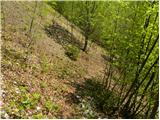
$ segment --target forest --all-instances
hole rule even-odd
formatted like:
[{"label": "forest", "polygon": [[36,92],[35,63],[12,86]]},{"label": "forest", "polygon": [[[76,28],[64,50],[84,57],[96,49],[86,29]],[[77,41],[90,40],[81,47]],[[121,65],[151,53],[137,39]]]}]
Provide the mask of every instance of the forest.
[{"label": "forest", "polygon": [[0,111],[2,119],[159,119],[159,113],[159,50],[158,46],[159,36],[159,1],[152,0],[140,1],[125,1],[121,0],[113,1],[59,1],[53,1],[47,0],[45,1],[1,1],[1,78],[0,101]]}]

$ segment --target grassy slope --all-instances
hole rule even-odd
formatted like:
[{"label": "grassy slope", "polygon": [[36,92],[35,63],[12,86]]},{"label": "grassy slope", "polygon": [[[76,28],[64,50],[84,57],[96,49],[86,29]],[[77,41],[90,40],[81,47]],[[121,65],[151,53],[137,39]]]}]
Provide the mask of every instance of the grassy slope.
[{"label": "grassy slope", "polygon": [[[4,85],[2,87],[3,98],[2,113],[2,118],[69,118],[82,118],[79,106],[76,104],[72,103],[71,99],[69,95],[74,93],[76,88],[75,88],[74,84],[79,84],[83,82],[85,77],[88,77],[100,75],[104,68],[104,62],[101,56],[101,48],[97,46],[91,49],[88,54],[82,53],[80,57],[77,61],[71,61],[65,54],[64,48],[60,44],[56,43],[53,39],[47,36],[44,30],[45,26],[52,24],[52,20],[55,14],[51,13],[52,9],[48,7],[44,4],[41,8],[37,10],[34,23],[33,36],[33,43],[29,50],[29,58],[27,61],[23,61],[26,55],[27,48],[26,47],[30,40],[26,35],[31,18],[34,5],[34,2],[4,2],[3,11],[4,11],[5,29],[6,32],[2,31],[2,67],[3,81]],[[43,4],[40,1],[38,4],[39,5]]]}]

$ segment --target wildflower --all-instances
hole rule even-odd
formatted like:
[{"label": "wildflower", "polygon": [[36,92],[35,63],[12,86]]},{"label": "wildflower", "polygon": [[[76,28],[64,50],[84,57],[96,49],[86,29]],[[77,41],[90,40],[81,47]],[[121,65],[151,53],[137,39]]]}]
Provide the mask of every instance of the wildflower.
[{"label": "wildflower", "polygon": [[38,106],[37,105],[36,109],[39,110],[42,108]]},{"label": "wildflower", "polygon": [[20,92],[19,88],[15,88],[15,91],[18,95]]},{"label": "wildflower", "polygon": [[4,102],[0,101],[0,107],[4,104],[2,103]]}]

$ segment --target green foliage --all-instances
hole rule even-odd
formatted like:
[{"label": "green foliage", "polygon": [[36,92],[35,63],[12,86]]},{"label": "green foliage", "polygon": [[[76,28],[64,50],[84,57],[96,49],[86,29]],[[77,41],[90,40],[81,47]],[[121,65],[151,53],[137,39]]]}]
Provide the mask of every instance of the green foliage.
[{"label": "green foliage", "polygon": [[62,69],[60,76],[59,74],[59,78],[64,79],[72,76],[73,72],[70,68],[64,67],[63,70]]},{"label": "green foliage", "polygon": [[86,114],[87,116],[87,118],[94,118],[98,115],[94,115],[92,109],[90,109],[90,107],[95,108],[99,110],[105,111],[108,115],[112,113],[117,106],[116,106],[118,102],[119,98],[115,93],[109,90],[104,89],[103,85],[100,82],[93,78],[94,79],[89,79],[84,82],[84,86],[83,86],[77,91],[77,95],[81,96],[84,100],[79,104],[82,106],[82,110],[85,111],[87,111],[88,114]]},{"label": "green foliage", "polygon": [[[135,112],[134,115],[143,107],[143,103],[149,103],[141,112],[143,115],[148,110],[149,115],[155,108],[154,104],[157,100],[155,96],[158,90],[158,77],[151,78],[152,73],[156,73],[158,76],[158,62],[152,67],[153,64],[158,56],[158,41],[159,37],[158,14],[158,1],[149,1],[139,2],[135,1],[129,2],[125,1],[111,2],[79,1],[73,2],[57,1],[58,2],[51,1],[47,1],[47,3],[50,7],[42,4],[39,13],[42,19],[47,17],[50,12],[54,13],[51,8],[55,8],[70,21],[82,29],[82,32],[87,39],[95,42],[102,46],[106,49],[108,55],[113,59],[116,58],[108,64],[112,69],[114,71],[118,71],[118,76],[122,75],[122,79],[117,79],[117,77],[113,72],[105,82],[111,81],[111,87],[107,89],[95,80],[86,80],[82,86],[77,88],[76,94],[82,96],[83,100],[81,103],[83,114],[86,118],[96,118],[92,108],[103,112],[108,115],[114,116],[113,113],[121,107],[127,114],[121,117],[136,117],[134,116],[126,116]],[[13,116],[17,118],[21,117],[16,113],[27,110],[34,109],[40,100],[41,98],[41,94],[37,92],[32,94],[28,93],[29,89],[28,86],[20,85],[18,87],[20,91],[16,101],[12,101],[8,104],[10,105],[6,111],[9,113],[16,114]],[[9,65],[11,69],[13,64],[21,64],[21,68],[27,66],[24,63],[25,54],[24,54],[13,49],[2,48],[3,63],[6,69]],[[66,47],[66,55],[72,60],[77,60],[81,51],[76,46],[70,45]],[[62,79],[73,76],[73,74],[78,76],[79,71],[71,68],[69,66],[60,68],[60,77]],[[53,69],[48,58],[43,55],[40,61],[42,72],[47,73]],[[44,107],[50,112],[59,112],[60,106],[49,100],[44,103]],[[124,101],[121,105],[116,104],[125,96],[118,97],[119,90],[124,87],[123,91],[119,91],[125,93],[129,90]],[[13,42],[14,39],[7,33],[3,37],[4,41],[9,42]],[[113,82],[118,83],[118,90],[111,90]],[[10,29],[16,36],[17,26],[10,26]],[[66,92],[68,88],[64,85],[63,88],[58,88],[57,91]],[[33,118],[43,118],[45,117],[40,113],[33,116]],[[43,81],[40,82],[40,87],[44,88],[48,85]],[[30,14],[31,17],[35,17],[35,21],[37,20],[37,12],[35,12]],[[23,31],[27,30],[26,26],[22,27]],[[37,22],[33,22],[33,26],[35,27]],[[141,106],[136,110],[138,103]],[[36,39],[36,36],[32,36],[32,39]],[[51,24],[46,21],[45,25]],[[1,20],[5,19],[3,14]],[[146,85],[151,80],[150,85]],[[138,99],[142,97],[142,101]],[[143,88],[147,87],[146,90]]]},{"label": "green foliage", "polygon": [[22,93],[26,93],[27,92],[29,88],[28,87],[23,85],[24,86],[20,85],[19,88]]},{"label": "green foliage", "polygon": [[25,57],[25,55],[24,54],[13,49],[9,49],[5,48],[3,50],[4,57],[8,59],[12,59],[16,61],[19,61],[17,60],[22,61],[23,61]]},{"label": "green foliage", "polygon": [[47,110],[48,109],[50,111],[54,111],[55,112],[59,111],[60,107],[61,106],[59,106],[53,102],[49,100],[45,102],[45,106]]},{"label": "green foliage", "polygon": [[55,8],[56,4],[56,2],[54,1],[46,1],[48,5],[49,5],[53,8]]},{"label": "green foliage", "polygon": [[36,92],[34,93],[33,94],[33,99],[36,100],[40,100],[41,94],[37,92]]},{"label": "green foliage", "polygon": [[21,99],[21,100],[20,104],[19,109],[24,110],[22,109],[30,108],[32,106],[32,102],[29,94],[24,94]]},{"label": "green foliage", "polygon": [[68,45],[66,48],[66,55],[72,60],[77,60],[79,56],[80,52],[80,51],[77,47],[72,45]]},{"label": "green foliage", "polygon": [[83,113],[81,113],[85,118],[90,119],[96,119],[97,117],[97,115],[93,108],[93,104],[92,106],[93,102],[92,104],[93,101],[92,100],[90,101],[83,99],[79,105],[80,105],[81,111]]},{"label": "green foliage", "polygon": [[44,81],[40,81],[40,85],[42,88],[46,88],[47,87],[47,83]]},{"label": "green foliage", "polygon": [[46,116],[41,113],[31,116],[34,118],[32,119],[46,119]]},{"label": "green foliage", "polygon": [[[95,29],[97,26],[98,25],[96,19],[95,21],[98,11],[98,2],[92,1],[79,1],[73,2],[75,1],[70,2],[66,2],[58,1],[56,6],[56,10],[62,14],[64,16],[70,21],[76,25],[81,29],[84,36],[85,36],[86,40],[87,41],[91,40],[96,37],[99,38],[99,34],[98,31],[101,31]],[[83,48],[85,52],[88,45],[87,42],[85,42],[86,44],[83,46],[87,46]]]},{"label": "green foliage", "polygon": [[39,101],[41,96],[41,94],[37,92],[33,93],[32,97],[30,94],[29,94],[25,92],[24,92],[21,98],[20,103],[18,106],[19,111],[20,110],[24,110],[30,108],[35,108]]}]

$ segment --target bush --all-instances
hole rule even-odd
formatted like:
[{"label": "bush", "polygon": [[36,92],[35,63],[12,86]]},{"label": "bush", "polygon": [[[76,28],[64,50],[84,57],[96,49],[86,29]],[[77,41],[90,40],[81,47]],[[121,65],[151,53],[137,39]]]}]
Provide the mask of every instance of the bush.
[{"label": "bush", "polygon": [[72,60],[77,60],[77,59],[79,56],[80,51],[77,47],[72,45],[68,45],[66,48],[66,55]]}]

